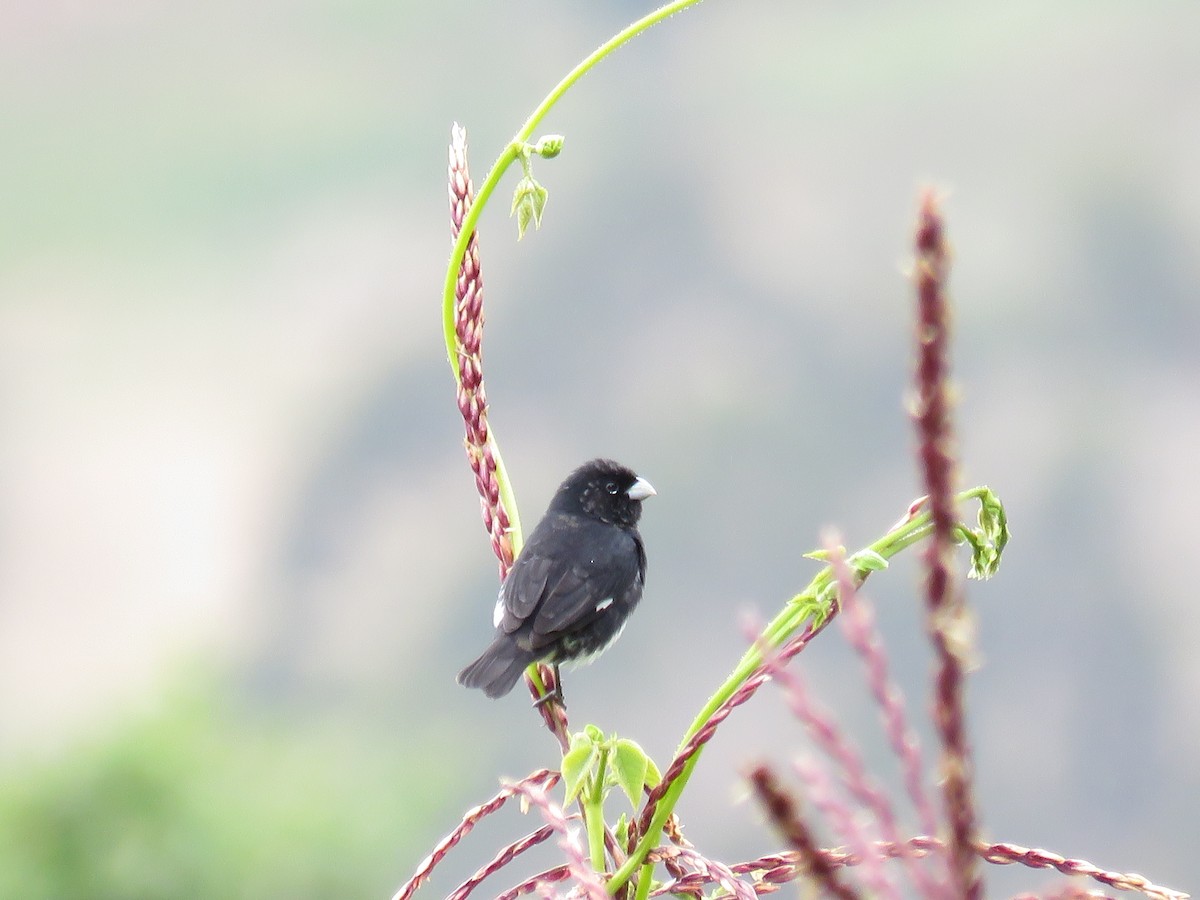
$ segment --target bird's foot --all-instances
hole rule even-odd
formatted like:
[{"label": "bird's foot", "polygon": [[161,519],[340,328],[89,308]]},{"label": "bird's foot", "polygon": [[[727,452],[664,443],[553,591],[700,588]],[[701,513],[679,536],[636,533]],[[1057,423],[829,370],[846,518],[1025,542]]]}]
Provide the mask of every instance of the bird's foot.
[{"label": "bird's foot", "polygon": [[552,665],[553,673],[552,678],[546,679],[547,692],[533,702],[533,707],[537,709],[548,703],[554,702],[565,710],[566,708],[565,699],[561,687],[561,682],[558,665]]},{"label": "bird's foot", "polygon": [[535,709],[539,708],[548,703],[555,703],[565,708],[565,701],[560,691],[555,690],[545,694],[536,700],[532,704]]}]

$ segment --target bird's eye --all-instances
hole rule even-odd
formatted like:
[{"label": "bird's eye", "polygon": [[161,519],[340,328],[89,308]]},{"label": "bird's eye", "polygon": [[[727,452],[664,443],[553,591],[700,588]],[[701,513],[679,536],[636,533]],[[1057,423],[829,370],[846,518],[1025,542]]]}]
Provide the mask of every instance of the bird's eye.
[{"label": "bird's eye", "polygon": [[614,481],[610,481],[605,485],[605,489],[609,494],[614,495],[618,493],[619,489],[619,485]]}]

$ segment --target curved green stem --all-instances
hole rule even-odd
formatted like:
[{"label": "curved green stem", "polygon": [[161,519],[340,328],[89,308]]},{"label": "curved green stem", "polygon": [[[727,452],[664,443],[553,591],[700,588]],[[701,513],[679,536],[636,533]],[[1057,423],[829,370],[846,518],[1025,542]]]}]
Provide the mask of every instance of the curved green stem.
[{"label": "curved green stem", "polygon": [[701,0],[674,0],[629,25],[599,47],[583,60],[562,79],[535,110],[514,139],[514,143],[522,143],[528,140],[540,122],[565,92],[599,62],[628,41],[679,11],[697,4]]},{"label": "curved green stem", "polygon": [[[776,648],[800,627],[815,612],[819,612],[817,600],[833,582],[835,578],[831,567],[825,567],[801,593],[795,596],[763,630],[762,641],[770,649]],[[761,650],[755,645],[748,649],[731,674],[713,695],[691,724],[680,743],[679,750],[699,731],[713,714],[763,662]],[[930,513],[924,511],[864,548],[888,560],[928,536],[932,529]],[[962,504],[982,497],[990,491],[982,485],[957,494],[956,502]]]},{"label": "curved green stem", "polygon": [[[652,864],[643,864],[646,857],[659,842],[662,830],[675,807],[701,755],[701,748],[688,759],[677,777],[660,800],[647,830],[624,864],[614,874],[607,886],[609,894],[615,894],[627,881],[640,865],[639,884],[652,878]],[[835,578],[832,567],[827,566],[819,572],[805,589],[786,604],[784,608],[763,630],[760,641],[769,650],[777,648],[814,615],[826,615],[827,611],[819,599],[824,596]],[[759,644],[747,650],[732,672],[712,696],[686,731],[677,751],[681,752],[712,716],[763,663],[763,654]],[[914,516],[864,549],[889,559],[928,536],[932,530],[928,512]],[[981,486],[960,493],[955,500],[960,503],[983,497],[989,490]]]},{"label": "curved green stem", "polygon": [[[786,604],[783,610],[764,628],[761,639],[768,649],[775,649],[815,614],[824,613],[817,600],[835,579],[832,567],[827,566],[819,572],[805,589]],[[682,749],[711,717],[762,664],[763,656],[759,645],[748,649],[727,679],[712,696],[686,731],[678,749]],[[929,513],[922,513],[865,548],[889,559],[931,533]]]},{"label": "curved green stem", "polygon": [[566,75],[541,102],[492,166],[467,213],[460,232],[453,246],[444,283],[443,306],[443,326],[450,364],[457,382],[460,376],[456,349],[454,314],[455,286],[470,236],[475,230],[480,214],[504,173],[511,164],[522,157],[521,148],[529,139],[542,120],[569,89],[599,62],[628,41],[677,12],[697,4],[701,0],[674,0],[628,26],[599,47]]},{"label": "curved green stem", "polygon": [[[490,169],[468,210],[453,246],[444,281],[443,296],[443,329],[448,358],[456,383],[461,380],[455,319],[455,287],[470,238],[474,234],[481,213],[509,166],[516,160],[523,158],[522,149],[540,123],[562,96],[594,66],[618,48],[657,23],[690,6],[697,4],[701,0],[674,0],[628,26],[599,47],[566,75],[540,103]],[[514,556],[519,553],[523,540],[514,494],[494,436],[490,442],[496,465],[496,477],[501,495],[501,501],[509,515]]]}]

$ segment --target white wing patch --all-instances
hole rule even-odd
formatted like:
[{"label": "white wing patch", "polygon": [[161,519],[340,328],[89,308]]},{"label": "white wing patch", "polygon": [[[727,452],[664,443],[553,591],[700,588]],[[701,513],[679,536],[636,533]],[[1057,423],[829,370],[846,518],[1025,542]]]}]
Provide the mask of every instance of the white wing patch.
[{"label": "white wing patch", "polygon": [[505,612],[503,593],[500,594],[495,606],[493,616],[493,625],[495,628],[499,628]]},{"label": "white wing patch", "polygon": [[611,606],[615,600],[612,596],[599,601],[596,605],[595,610],[597,613],[602,612]]}]

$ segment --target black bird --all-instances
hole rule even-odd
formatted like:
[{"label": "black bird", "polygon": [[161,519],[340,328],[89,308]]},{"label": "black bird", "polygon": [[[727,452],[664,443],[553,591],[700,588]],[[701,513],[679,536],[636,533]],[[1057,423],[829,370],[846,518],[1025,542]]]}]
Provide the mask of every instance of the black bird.
[{"label": "black bird", "polygon": [[617,462],[597,458],[579,467],[560,485],[546,512],[530,536],[501,587],[494,614],[495,638],[481,656],[458,674],[458,682],[494,698],[508,694],[529,664],[541,661],[555,666],[555,694],[562,701],[557,666],[568,661],[586,662],[598,655],[617,638],[642,595],[647,558],[637,527],[643,500],[656,493],[651,484]]}]

